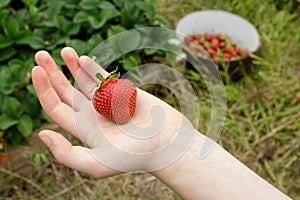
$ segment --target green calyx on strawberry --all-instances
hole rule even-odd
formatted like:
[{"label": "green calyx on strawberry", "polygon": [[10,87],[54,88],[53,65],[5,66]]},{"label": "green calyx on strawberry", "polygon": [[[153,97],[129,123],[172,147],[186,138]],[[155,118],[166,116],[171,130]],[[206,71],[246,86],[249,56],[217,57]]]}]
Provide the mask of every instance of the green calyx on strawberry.
[{"label": "green calyx on strawberry", "polygon": [[135,112],[136,106],[136,99],[137,93],[136,88],[133,82],[127,79],[119,79],[119,74],[116,74],[117,69],[112,72],[105,78],[99,73],[96,73],[96,76],[100,81],[93,96],[92,101],[94,107],[97,112],[102,115],[118,124],[123,124],[129,121],[133,116]]}]

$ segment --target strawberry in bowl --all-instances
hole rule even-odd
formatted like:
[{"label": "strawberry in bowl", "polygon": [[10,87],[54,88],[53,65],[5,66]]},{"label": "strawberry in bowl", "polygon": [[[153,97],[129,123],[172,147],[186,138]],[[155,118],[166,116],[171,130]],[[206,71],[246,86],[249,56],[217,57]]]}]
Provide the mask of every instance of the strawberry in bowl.
[{"label": "strawberry in bowl", "polygon": [[[232,61],[242,59],[250,55],[248,49],[240,48],[235,42],[234,43],[230,37],[223,34],[213,34],[207,33],[203,34],[199,33],[197,33],[185,37],[185,45],[195,53],[202,54],[204,54],[203,53],[199,47],[203,48],[209,55],[213,61]],[[203,58],[206,55],[202,55]]]},{"label": "strawberry in bowl", "polygon": [[[222,10],[203,10],[190,13],[180,19],[176,26],[176,32],[177,36],[183,45],[185,45],[184,49],[189,62],[187,62],[188,69],[195,59],[202,62],[206,65],[211,66],[215,64],[210,61],[214,61],[217,65],[218,69],[214,70],[215,74],[219,74],[216,70],[228,72],[232,79],[238,79],[250,70],[252,63],[252,55],[258,50],[261,45],[258,31],[254,25],[246,19],[236,14]],[[198,48],[200,44],[202,48]]]}]

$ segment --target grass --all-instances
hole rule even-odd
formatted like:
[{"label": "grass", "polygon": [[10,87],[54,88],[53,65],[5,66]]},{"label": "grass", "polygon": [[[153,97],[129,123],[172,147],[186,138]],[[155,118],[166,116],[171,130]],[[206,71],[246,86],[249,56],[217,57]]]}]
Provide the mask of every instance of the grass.
[{"label": "grass", "polygon": [[[224,9],[245,17],[257,27],[261,38],[262,46],[256,54],[252,72],[235,83],[226,78],[227,114],[224,129],[218,142],[231,153],[254,171],[294,199],[300,199],[300,78],[300,37],[299,30],[300,24],[299,9],[299,1],[243,0],[213,0],[209,1],[193,0],[160,0],[157,9],[170,20],[174,28],[180,18],[190,12],[205,9]],[[26,175],[18,174],[8,169],[0,168],[0,200],[5,199],[127,199],[180,199],[166,186],[148,174],[125,174],[102,180],[96,180],[85,175],[58,165],[45,148],[40,148],[37,158],[28,156],[28,162],[34,166],[33,174]],[[205,133],[210,118],[210,103],[209,94],[200,87],[203,83],[200,77],[191,69],[187,69],[184,73],[194,87],[201,105],[201,132]],[[165,95],[168,103],[177,105],[176,100],[172,100],[167,90],[160,90],[157,94]],[[160,94],[165,91],[166,95]],[[2,180],[6,180],[5,184]]]},{"label": "grass", "polygon": [[[297,29],[300,25],[299,10],[299,2],[291,1],[282,6],[279,1],[252,1],[248,0],[242,1],[235,0],[231,1],[199,1],[177,0],[164,0],[160,8],[162,13],[168,13],[167,17],[175,26],[179,19],[187,13],[204,9],[223,9],[237,14],[247,19],[257,27],[261,38],[262,46],[256,54],[252,72],[242,79],[236,82],[226,79],[227,113],[224,130],[218,142],[226,149],[253,170],[294,199],[299,199],[300,193],[300,124],[300,69],[300,35]],[[200,109],[209,111],[209,102],[203,98]],[[209,124],[209,112],[204,112],[202,124]],[[199,96],[207,96],[200,89]],[[193,82],[197,82],[197,77]],[[204,128],[202,132],[206,133]]]}]

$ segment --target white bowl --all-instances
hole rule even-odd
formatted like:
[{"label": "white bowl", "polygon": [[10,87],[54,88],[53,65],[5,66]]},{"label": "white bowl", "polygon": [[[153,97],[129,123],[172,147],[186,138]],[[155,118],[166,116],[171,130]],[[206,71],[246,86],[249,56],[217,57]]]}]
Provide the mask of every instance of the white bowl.
[{"label": "white bowl", "polygon": [[185,36],[197,33],[207,33],[216,34],[220,33],[229,36],[232,40],[238,47],[246,49],[250,52],[254,52],[258,49],[260,45],[260,41],[258,32],[256,28],[248,21],[240,16],[226,11],[220,10],[204,10],[194,12],[187,15],[180,20],[176,27],[176,31],[177,35],[181,41],[184,42],[184,36]]}]

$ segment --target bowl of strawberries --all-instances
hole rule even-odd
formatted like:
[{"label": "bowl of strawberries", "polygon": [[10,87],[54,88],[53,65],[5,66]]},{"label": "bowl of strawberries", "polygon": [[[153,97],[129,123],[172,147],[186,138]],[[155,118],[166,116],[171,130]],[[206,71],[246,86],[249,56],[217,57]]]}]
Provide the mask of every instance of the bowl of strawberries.
[{"label": "bowl of strawberries", "polygon": [[260,40],[258,32],[254,25],[247,20],[236,14],[221,10],[204,10],[202,11],[198,11],[188,14],[179,21],[176,27],[176,31],[177,35],[187,51],[186,50],[188,60],[193,60],[191,53],[197,56],[203,63],[213,62],[217,64],[219,70],[227,70],[233,79],[237,79],[243,75],[244,73],[249,71],[252,62],[251,55],[259,49],[260,45]]}]

